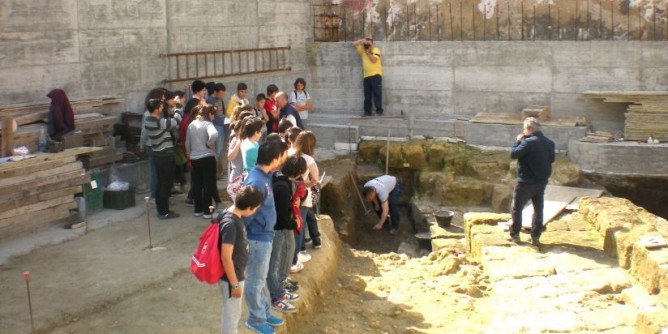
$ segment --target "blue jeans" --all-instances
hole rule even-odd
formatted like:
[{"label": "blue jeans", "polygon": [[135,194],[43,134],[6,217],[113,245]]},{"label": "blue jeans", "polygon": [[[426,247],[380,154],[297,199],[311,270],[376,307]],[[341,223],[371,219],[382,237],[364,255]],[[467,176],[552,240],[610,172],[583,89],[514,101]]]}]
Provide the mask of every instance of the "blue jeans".
[{"label": "blue jeans", "polygon": [[[402,188],[402,183],[398,181],[397,182],[394,188],[390,193],[388,197],[388,201],[390,220],[390,227],[393,229],[397,229],[399,225],[400,221],[400,216],[398,204],[398,200],[401,194]],[[379,200],[376,196],[376,200],[381,211],[375,211],[379,218],[382,213],[382,206]]]},{"label": "blue jeans", "polygon": [[546,184],[535,184],[518,182],[514,190],[511,213],[513,222],[510,231],[510,235],[519,235],[522,225],[522,212],[524,207],[529,200],[532,201],[534,212],[532,219],[531,233],[532,239],[539,240],[542,233],[543,224],[544,192],[546,188]]},{"label": "blue jeans", "polygon": [[372,97],[373,99],[373,103],[375,106],[377,115],[383,115],[382,100],[382,75],[374,75],[363,79],[364,97],[364,113],[367,115],[372,115],[371,111],[372,103]]},{"label": "blue jeans", "polygon": [[266,294],[265,289],[271,256],[272,246],[272,242],[267,242],[252,240],[248,240],[249,250],[249,256],[246,271],[244,297],[249,313],[247,321],[252,324],[265,324],[267,317],[271,316],[270,310],[271,306],[270,302]]},{"label": "blue jeans", "polygon": [[307,207],[301,206],[300,210],[304,223],[308,228],[309,235],[312,240],[314,247],[321,244],[320,234],[318,224],[312,207]]},{"label": "blue jeans", "polygon": [[276,230],[273,241],[268,275],[267,278],[267,283],[272,303],[284,293],[283,282],[287,277],[284,272],[286,266],[284,262],[290,262],[292,259],[293,252],[291,252],[288,246],[288,238],[293,234],[293,230],[281,229],[283,230]]},{"label": "blue jeans", "polygon": [[145,145],[145,149],[147,153],[149,163],[150,177],[149,185],[150,193],[150,197],[154,199],[156,198],[157,188],[157,169],[154,158],[153,154],[153,150],[151,145]]},{"label": "blue jeans", "polygon": [[[297,264],[298,260],[298,254],[302,249],[303,246],[305,242],[305,232],[307,227],[306,226],[302,226],[301,232],[299,234],[295,234],[294,239],[295,237],[295,247],[292,262],[293,265]],[[300,210],[301,212],[301,207]],[[302,216],[303,218],[303,213]]]}]

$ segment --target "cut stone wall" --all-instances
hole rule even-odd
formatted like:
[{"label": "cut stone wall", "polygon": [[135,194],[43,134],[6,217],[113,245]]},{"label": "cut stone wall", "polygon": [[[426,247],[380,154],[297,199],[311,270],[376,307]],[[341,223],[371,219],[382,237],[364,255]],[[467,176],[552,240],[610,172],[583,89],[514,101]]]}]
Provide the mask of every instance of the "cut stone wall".
[{"label": "cut stone wall", "polygon": [[[139,111],[145,95],[152,87],[163,86],[162,80],[168,77],[169,68],[165,54],[177,52],[206,51],[291,46],[292,71],[266,75],[252,75],[206,79],[206,81],[222,81],[228,88],[228,94],[234,93],[238,81],[245,81],[249,86],[249,98],[265,90],[270,82],[290,91],[295,78],[301,76],[308,80],[306,50],[311,33],[311,2],[303,0],[274,1],[256,0],[243,1],[225,0],[216,1],[116,0],[61,0],[49,1],[27,0],[9,0],[0,2],[0,73],[3,79],[0,85],[0,99],[3,104],[44,102],[49,91],[55,88],[63,88],[72,99],[104,95],[115,95],[127,100],[121,111]],[[167,88],[180,88],[185,83],[177,83]]]}]

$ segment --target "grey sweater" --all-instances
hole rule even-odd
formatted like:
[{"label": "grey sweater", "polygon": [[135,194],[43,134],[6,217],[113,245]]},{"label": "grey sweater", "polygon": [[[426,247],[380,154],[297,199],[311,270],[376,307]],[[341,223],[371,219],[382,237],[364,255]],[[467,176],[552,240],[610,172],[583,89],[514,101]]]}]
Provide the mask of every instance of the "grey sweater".
[{"label": "grey sweater", "polygon": [[214,154],[216,140],[218,135],[218,132],[213,124],[205,120],[197,119],[192,121],[188,127],[186,137],[185,145],[187,154],[191,160],[195,160],[211,156],[211,157],[215,157],[215,152]]}]

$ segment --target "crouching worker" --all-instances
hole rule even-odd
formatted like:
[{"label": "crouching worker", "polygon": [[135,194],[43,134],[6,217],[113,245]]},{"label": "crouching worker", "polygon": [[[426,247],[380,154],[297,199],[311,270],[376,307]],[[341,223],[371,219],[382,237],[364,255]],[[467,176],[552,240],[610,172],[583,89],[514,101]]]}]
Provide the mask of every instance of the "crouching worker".
[{"label": "crouching worker", "polygon": [[220,220],[220,230],[219,245],[224,274],[219,284],[223,301],[223,306],[221,323],[223,334],[236,334],[242,310],[241,298],[243,289],[244,274],[248,258],[248,246],[243,218],[253,215],[264,199],[261,192],[251,186],[244,186],[239,191],[232,206],[227,209]]},{"label": "crouching worker", "polygon": [[399,214],[398,201],[401,191],[401,183],[395,176],[387,175],[383,175],[367,182],[364,186],[363,195],[367,202],[372,203],[374,210],[380,219],[377,224],[373,226],[373,230],[381,230],[389,217],[390,223],[390,234],[395,235],[398,231],[400,218]]}]

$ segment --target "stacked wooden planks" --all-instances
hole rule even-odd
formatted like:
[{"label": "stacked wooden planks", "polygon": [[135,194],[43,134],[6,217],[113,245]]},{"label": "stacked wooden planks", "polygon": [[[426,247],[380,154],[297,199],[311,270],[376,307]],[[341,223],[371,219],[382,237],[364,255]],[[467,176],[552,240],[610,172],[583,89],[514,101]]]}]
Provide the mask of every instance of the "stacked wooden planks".
[{"label": "stacked wooden planks", "polygon": [[[64,140],[64,148],[70,148],[84,146],[104,147],[106,149],[95,153],[91,157],[91,167],[100,167],[121,160],[124,152],[117,152],[115,145],[116,141],[113,135],[114,124],[118,122],[118,117],[113,115],[123,100],[113,97],[99,97],[80,100],[74,100],[70,102],[74,111],[75,131],[66,134]],[[11,116],[19,126],[14,137],[14,147],[25,146],[32,152],[37,152],[39,139],[41,130],[46,127],[46,121],[49,112],[50,102],[43,103],[6,106],[0,108],[0,117]]]},{"label": "stacked wooden planks", "polygon": [[16,161],[5,162],[0,164],[0,239],[11,237],[29,232],[68,219],[71,215],[70,210],[77,208],[74,195],[82,192],[82,185],[91,179],[84,169],[81,162],[76,160],[78,156],[90,154],[101,149],[93,147],[81,147],[66,150],[58,153],[39,153],[34,157]]},{"label": "stacked wooden planks", "polygon": [[610,103],[628,103],[624,132],[624,140],[646,140],[650,137],[663,141],[668,141],[668,92],[654,91],[587,91],[583,93],[584,97],[603,99],[603,102]]}]

